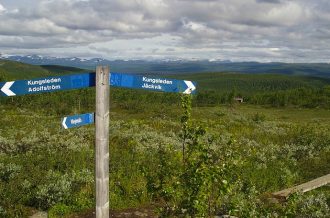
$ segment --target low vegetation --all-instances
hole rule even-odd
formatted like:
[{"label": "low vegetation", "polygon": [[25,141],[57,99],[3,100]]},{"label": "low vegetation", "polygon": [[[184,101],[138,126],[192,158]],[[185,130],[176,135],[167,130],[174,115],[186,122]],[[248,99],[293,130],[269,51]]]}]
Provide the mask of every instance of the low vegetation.
[{"label": "low vegetation", "polygon": [[[173,94],[153,93],[111,88],[110,139],[110,209],[140,208],[149,207],[154,208],[156,214],[165,217],[203,217],[226,214],[242,217],[327,217],[330,212],[330,188],[326,187],[308,193],[292,195],[287,202],[275,202],[269,199],[271,193],[329,173],[330,161],[330,123],[329,108],[321,106],[308,108],[300,104],[271,107],[243,103],[239,104],[232,101],[228,96],[234,96],[230,90],[226,101],[212,104],[202,104],[198,95],[192,98]],[[61,129],[61,118],[67,115],[94,111],[94,88],[89,89],[0,99],[0,217],[26,217],[38,210],[48,211],[49,217],[56,217],[78,215],[94,209],[94,126],[89,126],[68,130]]]}]

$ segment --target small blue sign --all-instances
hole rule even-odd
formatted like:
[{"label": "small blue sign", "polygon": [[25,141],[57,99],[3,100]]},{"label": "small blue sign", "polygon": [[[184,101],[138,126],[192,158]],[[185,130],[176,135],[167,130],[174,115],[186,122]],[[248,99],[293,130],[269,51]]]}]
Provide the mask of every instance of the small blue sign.
[{"label": "small blue sign", "polygon": [[[85,88],[95,86],[95,73],[85,73],[83,74],[79,74],[64,76],[58,76],[35,79],[4,82],[0,82],[0,96],[14,96],[30,94],[35,94],[47,92]],[[154,78],[147,76],[142,76],[129,74],[115,73],[111,73],[110,80],[110,85],[116,87],[143,89],[152,91],[171,92],[190,94],[194,94],[196,90],[196,83],[190,81],[159,78]]]},{"label": "small blue sign", "polygon": [[70,128],[78,127],[94,123],[94,113],[86,113],[88,114],[83,114],[70,116],[64,117],[62,120],[62,124],[63,128],[67,129]]},{"label": "small blue sign", "polygon": [[196,91],[196,83],[190,81],[182,80],[169,79],[159,78],[155,78],[147,76],[141,76],[129,74],[115,73],[114,71],[112,74],[111,72],[110,83],[111,86],[120,87],[140,89],[150,90],[151,91],[172,92],[188,94],[194,94]]}]

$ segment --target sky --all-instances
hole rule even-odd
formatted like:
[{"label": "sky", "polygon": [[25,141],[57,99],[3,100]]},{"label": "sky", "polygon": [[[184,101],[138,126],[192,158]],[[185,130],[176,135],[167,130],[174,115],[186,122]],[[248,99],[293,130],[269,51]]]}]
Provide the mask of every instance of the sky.
[{"label": "sky", "polygon": [[0,54],[23,55],[34,54],[47,56],[92,58],[99,57],[110,59],[142,59],[146,60],[163,59],[196,59],[272,62],[330,62],[330,0],[324,0],[14,0],[0,0]]}]

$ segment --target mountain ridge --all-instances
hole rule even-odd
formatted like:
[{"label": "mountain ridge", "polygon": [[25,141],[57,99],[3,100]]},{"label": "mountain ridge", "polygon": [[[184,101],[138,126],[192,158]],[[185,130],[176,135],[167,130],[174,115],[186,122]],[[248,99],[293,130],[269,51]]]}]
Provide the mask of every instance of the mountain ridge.
[{"label": "mountain ridge", "polygon": [[255,62],[232,62],[228,60],[182,60],[178,59],[174,60],[109,60],[102,58],[89,58],[91,59],[75,57],[52,57],[37,55],[0,55],[0,59],[12,60],[34,65],[58,65],[79,68],[83,69],[94,70],[97,65],[111,65],[111,72],[126,72],[137,73],[160,74],[173,74],[190,73],[213,72],[232,72],[252,74],[262,74],[260,73],[273,74],[300,75],[314,76],[330,78],[330,63],[293,63],[271,62],[267,63]]}]

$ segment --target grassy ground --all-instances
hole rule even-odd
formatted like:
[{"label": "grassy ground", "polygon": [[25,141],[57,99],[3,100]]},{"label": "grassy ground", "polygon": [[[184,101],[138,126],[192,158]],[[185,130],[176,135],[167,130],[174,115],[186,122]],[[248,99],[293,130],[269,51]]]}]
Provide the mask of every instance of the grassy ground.
[{"label": "grassy ground", "polygon": [[315,109],[287,107],[285,108],[278,108],[259,106],[255,105],[243,104],[237,104],[233,107],[220,106],[216,107],[206,107],[196,108],[196,113],[199,114],[198,118],[208,117],[213,118],[217,116],[222,113],[227,113],[240,114],[251,117],[254,115],[259,114],[264,115],[266,120],[273,121],[282,121],[298,123],[305,123],[322,122],[328,124],[330,123],[330,119],[329,110],[325,109],[321,109],[315,108]]},{"label": "grassy ground", "polygon": [[[61,126],[61,115],[47,115],[26,109],[0,106],[1,123],[0,128],[0,166],[2,170],[0,177],[0,209],[5,210],[7,216],[27,216],[31,208],[49,210],[51,214],[69,214],[87,211],[93,208],[94,130],[93,125],[70,130],[63,130]],[[330,114],[328,110],[320,109],[270,108],[241,104],[229,106],[205,107],[193,108],[192,115],[195,124],[205,126],[208,132],[207,137],[213,137],[215,141],[214,146],[221,150],[227,146],[235,152],[236,161],[243,163],[236,169],[242,180],[253,186],[259,194],[273,192],[329,173]],[[110,169],[111,209],[140,208],[154,203],[146,188],[146,179],[141,172],[141,167],[145,166],[145,157],[157,163],[153,153],[157,151],[157,147],[170,144],[179,149],[181,145],[178,135],[181,129],[179,122],[182,110],[177,106],[164,106],[140,110],[112,107],[110,116],[111,122]],[[329,189],[325,187],[316,192],[325,194],[329,202]],[[248,200],[242,196],[242,203]],[[148,166],[151,171],[155,170],[152,166]],[[12,202],[20,202],[13,206]],[[241,211],[247,210],[241,207]]]},{"label": "grassy ground", "polygon": [[68,67],[53,65],[46,65],[42,66],[25,64],[23,63],[5,60],[0,60],[0,81],[4,81],[17,80],[37,78],[41,77],[56,76],[67,74],[70,74],[84,72],[88,72],[85,70],[81,69],[72,67]]}]

